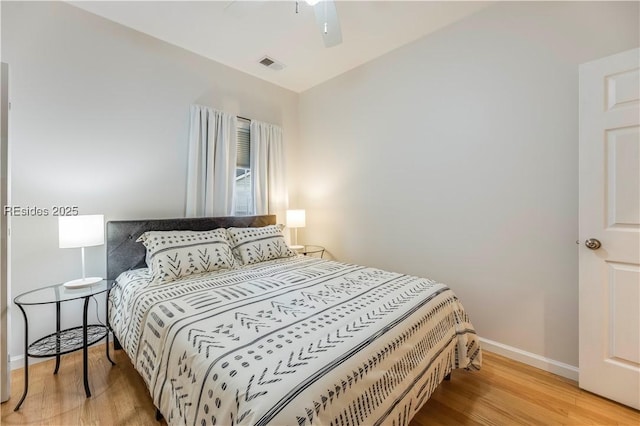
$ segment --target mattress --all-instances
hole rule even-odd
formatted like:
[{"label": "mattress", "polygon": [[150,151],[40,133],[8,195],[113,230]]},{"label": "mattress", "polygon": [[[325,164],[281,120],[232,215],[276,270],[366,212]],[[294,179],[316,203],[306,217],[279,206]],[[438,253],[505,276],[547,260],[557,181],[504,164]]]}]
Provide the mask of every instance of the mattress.
[{"label": "mattress", "polygon": [[432,280],[366,267],[301,256],[184,278],[164,285],[151,285],[148,269],[139,269],[122,273],[110,295],[110,321],[113,331],[146,383],[155,404],[170,425],[356,425],[407,424],[447,374],[457,368],[480,369],[482,352],[475,331],[463,307],[451,289]]}]

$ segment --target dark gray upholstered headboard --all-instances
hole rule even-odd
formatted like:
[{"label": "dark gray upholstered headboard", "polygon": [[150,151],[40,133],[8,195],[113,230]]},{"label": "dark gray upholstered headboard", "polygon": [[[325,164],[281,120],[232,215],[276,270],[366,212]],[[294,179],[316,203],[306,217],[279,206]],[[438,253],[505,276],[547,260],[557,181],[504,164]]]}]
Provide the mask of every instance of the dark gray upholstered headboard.
[{"label": "dark gray upholstered headboard", "polygon": [[119,274],[127,270],[145,267],[145,260],[146,250],[143,244],[136,241],[141,234],[148,231],[192,230],[197,231],[210,230],[218,228],[239,227],[258,227],[276,224],[276,215],[264,215],[262,216],[238,216],[203,218],[187,218],[143,220],[111,221],[107,222],[107,279],[116,279]]}]

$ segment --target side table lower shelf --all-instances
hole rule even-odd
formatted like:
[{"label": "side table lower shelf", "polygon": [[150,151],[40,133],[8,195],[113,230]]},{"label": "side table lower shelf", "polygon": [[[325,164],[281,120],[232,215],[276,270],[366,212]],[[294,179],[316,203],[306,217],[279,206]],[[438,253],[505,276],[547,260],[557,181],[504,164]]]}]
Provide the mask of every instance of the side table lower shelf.
[{"label": "side table lower shelf", "polygon": [[[82,349],[84,345],[83,334],[83,327],[80,326],[56,332],[44,337],[30,344],[28,348],[28,356],[35,357],[50,357],[70,353]],[[87,325],[87,347],[96,343],[105,337],[108,331],[106,326],[97,324]]]}]

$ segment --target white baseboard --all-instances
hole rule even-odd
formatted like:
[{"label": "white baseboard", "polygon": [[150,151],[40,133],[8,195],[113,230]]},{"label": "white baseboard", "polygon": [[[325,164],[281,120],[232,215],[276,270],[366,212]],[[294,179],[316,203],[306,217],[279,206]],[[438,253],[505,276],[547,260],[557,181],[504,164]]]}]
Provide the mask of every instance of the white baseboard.
[{"label": "white baseboard", "polygon": [[[10,363],[9,367],[11,371],[25,367],[24,366],[24,355],[14,356],[10,357]],[[29,361],[29,366],[42,362],[52,359],[53,358],[35,358],[31,357]]]},{"label": "white baseboard", "polygon": [[[19,356],[14,356],[10,358],[9,367],[11,371],[18,369],[24,368],[24,355],[17,355]],[[44,358],[38,358],[30,357],[29,362],[29,366],[44,362],[55,358],[54,357]]]},{"label": "white baseboard", "polygon": [[579,371],[578,367],[567,364],[507,345],[480,337],[483,349],[506,357],[560,376],[576,381],[578,381]]}]

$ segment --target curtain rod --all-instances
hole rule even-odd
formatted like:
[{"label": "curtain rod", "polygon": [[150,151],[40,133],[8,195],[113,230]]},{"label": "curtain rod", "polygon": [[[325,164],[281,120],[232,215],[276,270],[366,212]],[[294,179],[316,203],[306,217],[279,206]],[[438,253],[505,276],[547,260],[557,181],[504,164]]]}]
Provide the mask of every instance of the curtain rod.
[{"label": "curtain rod", "polygon": [[237,118],[242,119],[247,121],[251,121],[251,119],[245,117],[239,116],[237,116]]}]

